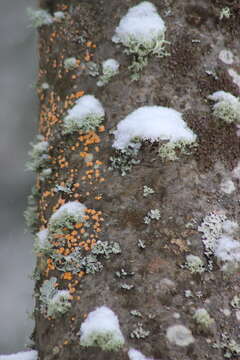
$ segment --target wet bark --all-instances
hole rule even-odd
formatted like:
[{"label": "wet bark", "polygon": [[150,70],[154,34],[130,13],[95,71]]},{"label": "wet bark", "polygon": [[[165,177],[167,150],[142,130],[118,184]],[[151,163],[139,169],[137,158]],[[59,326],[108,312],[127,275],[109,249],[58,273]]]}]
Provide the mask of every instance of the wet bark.
[{"label": "wet bark", "polygon": [[[39,229],[47,225],[50,215],[63,201],[78,200],[91,209],[102,212],[103,221],[98,239],[120,242],[122,255],[114,255],[108,260],[103,260],[104,268],[102,272],[64,281],[56,270],[44,271],[36,284],[37,293],[43,281],[51,276],[56,276],[63,287],[74,287],[71,310],[58,319],[46,319],[36,308],[35,315],[36,323],[34,337],[40,360],[109,360],[128,360],[127,352],[130,347],[140,350],[145,356],[157,359],[182,359],[186,360],[223,359],[224,350],[212,348],[212,344],[219,342],[223,331],[237,341],[239,324],[233,311],[228,319],[220,309],[230,308],[229,303],[239,289],[236,273],[226,280],[216,263],[213,271],[195,275],[181,267],[188,253],[200,256],[205,262],[203,245],[197,227],[187,228],[186,224],[193,219],[199,224],[205,215],[213,211],[224,211],[230,219],[239,220],[239,195],[237,191],[228,196],[220,191],[220,183],[235,167],[239,158],[239,138],[234,125],[221,124],[213,117],[211,105],[205,98],[216,90],[224,90],[238,96],[239,89],[228,73],[229,66],[219,60],[218,55],[223,48],[231,49],[235,56],[235,62],[230,66],[237,71],[240,67],[239,52],[239,6],[237,1],[206,0],[198,1],[178,0],[153,1],[166,24],[169,56],[161,59],[151,57],[138,82],[131,82],[128,68],[131,58],[123,53],[123,47],[112,43],[111,38],[121,18],[136,1],[102,0],[80,1],[74,0],[64,1],[43,1],[40,5],[52,12],[61,10],[65,12],[65,19],[39,29],[39,83],[48,82],[49,90],[39,90],[40,106],[39,132],[49,141],[52,173],[51,178],[38,184],[41,195],[39,203]],[[158,154],[158,144],[143,143],[139,155],[140,163],[134,166],[128,176],[122,176],[116,171],[109,171],[110,157],[114,155],[111,132],[120,120],[137,108],[145,105],[158,105],[170,107],[182,112],[188,125],[198,136],[198,147],[188,156],[180,155],[179,161],[162,161]],[[106,305],[114,311],[118,317],[126,341],[123,349],[115,353],[102,351],[97,348],[84,348],[79,345],[79,331],[81,323],[89,312],[102,305]],[[106,112],[104,132],[97,132],[100,142],[87,145],[79,139],[79,134],[63,135],[61,129],[63,117],[82,91],[94,95],[101,101]],[[109,58],[115,58],[121,63],[120,74],[112,79],[109,84],[102,88],[97,87],[95,78],[86,73],[83,65],[90,60],[98,64]],[[196,342],[187,347],[172,346],[166,339],[166,328],[176,323],[186,325],[192,332]],[[192,316],[195,308],[207,307],[209,313],[215,320],[214,330],[207,335],[197,328]],[[94,173],[79,154],[85,151],[93,154],[93,162],[100,161],[99,176]],[[51,191],[56,185],[70,182],[81,186],[73,188],[73,194],[61,194]],[[145,339],[133,339],[129,336],[139,321],[150,334]],[[143,219],[150,209],[160,209],[161,219],[145,225]],[[81,63],[75,70],[66,71],[62,63],[66,57],[76,57]],[[219,13],[224,6],[230,6],[232,15],[230,19],[219,20]],[[122,269],[135,275],[121,280],[114,274]],[[147,198],[143,197],[143,185],[150,186],[156,192]],[[140,320],[129,314],[130,310],[139,310],[143,316]],[[121,288],[122,282],[135,286],[129,291]],[[138,248],[138,239],[144,241],[146,249]],[[163,279],[170,279],[174,284],[167,288]],[[186,298],[185,290],[191,290],[193,297]]]}]

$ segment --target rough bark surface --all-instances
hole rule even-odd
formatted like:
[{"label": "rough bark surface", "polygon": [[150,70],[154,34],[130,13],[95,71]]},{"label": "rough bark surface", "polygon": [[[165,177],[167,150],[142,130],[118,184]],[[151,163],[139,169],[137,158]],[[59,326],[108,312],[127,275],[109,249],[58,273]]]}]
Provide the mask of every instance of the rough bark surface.
[{"label": "rough bark surface", "polygon": [[[239,291],[238,273],[225,278],[216,262],[212,271],[194,275],[182,267],[187,254],[191,253],[204,259],[204,252],[201,236],[196,226],[190,229],[185,227],[190,220],[195,219],[197,226],[210,211],[225,212],[228,218],[239,221],[239,195],[237,191],[229,196],[220,191],[220,183],[237,164],[240,155],[239,142],[235,125],[220,124],[212,114],[211,104],[205,98],[216,90],[223,90],[239,96],[239,89],[227,72],[229,66],[219,60],[218,53],[225,48],[232,50],[236,61],[231,65],[237,72],[240,68],[239,52],[240,8],[237,0],[203,0],[199,1],[177,0],[152,0],[167,25],[166,37],[170,56],[161,59],[151,57],[139,80],[131,83],[129,69],[130,57],[124,54],[123,47],[112,43],[111,38],[119,21],[129,8],[139,2],[132,0],[70,0],[66,1],[42,1],[41,6],[51,11],[63,10],[66,15],[64,20],[41,28],[39,32],[39,44],[40,64],[39,82],[47,82],[50,86],[49,90],[39,91],[40,103],[40,132],[49,141],[53,173],[51,179],[39,183],[41,198],[39,202],[39,228],[47,225],[48,219],[59,204],[59,194],[51,191],[56,185],[70,180],[81,185],[70,195],[61,195],[66,201],[78,199],[88,207],[102,212],[104,220],[99,236],[101,240],[119,241],[122,249],[122,255],[115,255],[109,260],[103,260],[104,268],[102,272],[82,277],[76,286],[71,310],[56,320],[45,319],[39,311],[35,311],[36,327],[33,335],[40,360],[123,360],[128,359],[127,352],[130,347],[140,350],[145,356],[160,360],[172,359],[195,360],[212,359],[219,360],[224,358],[224,350],[213,348],[212,344],[220,342],[223,331],[238,342],[239,323],[233,310],[229,318],[225,316],[221,309],[231,309],[230,302]],[[183,113],[189,127],[197,134],[199,146],[190,156],[181,155],[178,161],[162,161],[158,155],[158,144],[143,143],[139,154],[140,164],[134,166],[130,173],[123,177],[116,171],[109,171],[110,159],[113,154],[111,130],[130,112],[143,105],[158,105],[171,107]],[[87,151],[94,155],[94,160],[100,160],[103,164],[100,168],[100,177],[90,177],[85,173],[90,169],[78,154],[86,149],[79,139],[79,134],[63,135],[61,131],[62,117],[75,101],[74,94],[80,91],[95,95],[102,103],[106,112],[104,132],[98,133],[101,143],[89,145]],[[110,307],[119,317],[121,328],[126,340],[124,348],[116,353],[102,351],[97,348],[82,348],[79,343],[79,328],[87,313],[104,304]],[[116,58],[121,63],[120,74],[103,88],[96,87],[96,79],[88,75],[81,67],[67,73],[63,66],[63,59],[74,56],[84,64],[90,57],[97,64],[108,58]],[[166,328],[176,323],[186,325],[192,332],[196,342],[187,347],[176,347],[166,340]],[[207,334],[198,329],[193,319],[194,309],[206,307],[210,315],[216,321],[213,330]],[[129,337],[139,320],[128,313],[134,309],[138,310],[144,315],[140,320],[144,329],[151,331],[145,339],[133,339]],[[36,293],[44,279],[54,276],[58,277],[60,285],[66,287],[74,281],[61,279],[60,273],[50,269],[48,275],[44,271],[36,285]],[[162,218],[147,225],[142,220],[148,211],[158,208]],[[231,8],[231,18],[219,21],[219,13],[225,5]],[[136,274],[126,279],[118,279],[114,274],[123,268]],[[143,185],[151,186],[156,192],[147,198],[143,197]],[[161,281],[166,278],[174,282],[173,288],[166,288]],[[121,282],[135,286],[129,291],[120,288]],[[146,248],[142,250],[137,246],[139,238],[145,242]],[[186,298],[184,290],[191,290],[194,297]],[[205,71],[214,71],[215,77],[208,75]],[[176,312],[181,318],[174,318]]]}]

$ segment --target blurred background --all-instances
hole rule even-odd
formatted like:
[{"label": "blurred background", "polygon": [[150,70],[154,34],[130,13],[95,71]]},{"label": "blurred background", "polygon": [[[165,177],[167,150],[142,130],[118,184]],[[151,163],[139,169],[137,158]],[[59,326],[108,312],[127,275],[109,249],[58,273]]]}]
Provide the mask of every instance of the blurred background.
[{"label": "blurred background", "polygon": [[23,216],[23,212],[26,207],[27,198],[34,180],[32,174],[24,170],[30,143],[35,135],[37,126],[37,100],[34,87],[37,69],[37,48],[36,31],[28,26],[29,22],[26,13],[26,8],[36,6],[36,0],[2,0],[0,16],[0,79],[1,83],[0,94],[1,119],[0,124],[0,162],[1,166],[0,175],[0,221],[1,225],[0,246],[0,354],[9,353],[24,350],[24,345],[32,331],[33,323],[27,312],[32,312],[32,299],[33,283],[30,277],[33,270],[35,260],[32,251],[32,239],[31,234],[25,232],[25,226]]}]

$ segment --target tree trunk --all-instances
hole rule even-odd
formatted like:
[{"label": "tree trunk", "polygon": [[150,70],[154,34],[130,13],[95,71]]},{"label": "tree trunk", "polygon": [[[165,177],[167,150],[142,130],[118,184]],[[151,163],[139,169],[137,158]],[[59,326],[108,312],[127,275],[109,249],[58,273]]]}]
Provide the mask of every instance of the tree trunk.
[{"label": "tree trunk", "polygon": [[[162,58],[151,56],[138,81],[131,81],[129,66],[132,58],[124,53],[124,47],[111,41],[115,29],[130,7],[136,5],[136,0],[69,0],[41,1],[41,6],[50,12],[63,11],[66,18],[39,29],[39,84],[48,83],[49,89],[39,89],[40,107],[39,131],[49,143],[52,176],[44,180],[37,179],[37,186],[40,192],[38,231],[47,226],[50,216],[64,202],[79,200],[90,209],[101,212],[102,222],[95,234],[96,240],[119,242],[122,254],[110,255],[109,259],[102,258],[103,270],[94,274],[70,275],[63,279],[63,273],[45,264],[36,283],[35,291],[38,295],[43,281],[55,276],[61,289],[69,289],[72,295],[70,311],[55,319],[44,316],[39,309],[40,302],[37,296],[35,313],[36,327],[33,335],[40,360],[127,360],[130,347],[140,351],[147,357],[160,360],[167,359],[202,360],[207,358],[218,360],[223,359],[228,347],[216,348],[212,344],[223,344],[222,333],[237,341],[239,324],[230,303],[239,290],[236,272],[227,278],[214,258],[213,269],[194,274],[185,265],[187,255],[193,254],[201,258],[207,270],[208,259],[204,254],[202,234],[197,228],[209,213],[224,213],[229,220],[239,221],[239,207],[238,180],[233,180],[235,191],[229,195],[221,191],[221,183],[229,177],[239,158],[239,138],[236,134],[236,125],[218,121],[213,114],[211,102],[205,99],[215,91],[223,90],[237,96],[240,90],[228,73],[228,68],[239,69],[239,6],[237,0],[204,0],[195,3],[184,0],[152,1],[166,23],[166,48],[170,55]],[[192,149],[190,155],[179,154],[179,159],[174,161],[163,161],[158,153],[159,143],[143,142],[138,155],[139,163],[133,166],[127,175],[122,177],[118,170],[110,170],[110,158],[115,155],[112,131],[122,119],[134,110],[145,105],[155,105],[173,108],[183,113],[184,119],[197,136],[199,147]],[[87,315],[96,308],[104,305],[108,306],[118,317],[126,343],[118,352],[104,351],[97,347],[84,347],[80,345],[80,327]],[[82,92],[96,96],[103,104],[106,114],[103,128],[96,132],[97,138],[88,144],[78,132],[64,135],[62,131],[63,118]],[[95,78],[86,70],[90,60],[98,64],[109,58],[115,58],[120,64],[120,72],[104,87],[97,87]],[[179,323],[190,329],[195,340],[188,346],[176,346],[166,336],[167,328]],[[214,322],[210,330],[199,327],[193,317],[195,309],[205,308]],[[235,60],[230,66],[223,62],[217,56],[225,47],[234,53]],[[66,71],[63,61],[71,56],[81,61],[75,69]],[[159,209],[161,217],[146,224],[143,219],[151,209]],[[68,183],[77,184],[71,188],[72,193],[53,191],[57,184],[64,186]],[[230,18],[218,19],[221,9],[228,6],[232,12]],[[147,333],[138,339],[134,331],[140,324]],[[143,196],[143,186],[151,187],[155,192],[147,197]],[[84,153],[91,154],[91,161],[85,162]],[[141,313],[139,317],[129,314],[133,309]],[[93,166],[97,160],[99,164],[97,173]],[[226,309],[231,310],[231,316],[227,317]],[[39,256],[36,266],[40,267],[41,260]],[[239,353],[231,351],[232,357]]]}]

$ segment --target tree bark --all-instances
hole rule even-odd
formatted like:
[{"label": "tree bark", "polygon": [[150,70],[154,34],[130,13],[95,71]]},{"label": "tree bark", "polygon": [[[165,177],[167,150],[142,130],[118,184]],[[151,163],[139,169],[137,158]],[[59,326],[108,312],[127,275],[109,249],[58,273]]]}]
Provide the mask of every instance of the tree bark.
[{"label": "tree bark", "polygon": [[[217,263],[211,272],[206,271],[200,274],[194,274],[182,267],[188,254],[198,255],[205,261],[201,234],[196,228],[208,213],[224,211],[229,219],[239,220],[239,195],[237,191],[228,196],[220,191],[220,184],[224,178],[229,177],[239,158],[239,141],[235,125],[221,124],[213,116],[211,105],[205,98],[215,91],[222,90],[238,95],[239,89],[228,73],[229,66],[219,60],[218,53],[226,47],[235,53],[235,62],[230,66],[239,71],[239,6],[237,1],[205,0],[189,4],[189,0],[173,1],[152,0],[166,24],[169,56],[163,58],[151,57],[148,64],[143,70],[139,81],[131,82],[128,68],[131,57],[124,54],[122,46],[116,45],[111,41],[115,28],[130,7],[136,5],[136,0],[69,0],[41,1],[41,6],[51,12],[62,10],[65,14],[65,19],[39,29],[39,83],[47,82],[50,86],[48,90],[39,90],[40,106],[39,131],[49,143],[52,173],[51,178],[37,183],[41,195],[39,202],[39,229],[47,226],[50,215],[65,201],[78,200],[89,208],[102,212],[103,221],[98,238],[103,241],[118,241],[123,253],[102,261],[104,267],[101,272],[64,280],[56,270],[43,271],[35,287],[36,294],[45,279],[56,276],[61,287],[72,289],[71,311],[56,319],[46,319],[38,309],[40,303],[37,299],[35,313],[36,327],[33,335],[40,360],[128,360],[127,351],[131,348],[139,349],[147,358],[166,359],[202,360],[208,358],[219,360],[224,358],[224,349],[213,348],[213,344],[221,341],[221,333],[225,332],[237,342],[239,324],[233,311],[229,319],[223,313],[223,309],[231,309],[230,302],[240,289],[236,273],[225,279]],[[114,155],[112,130],[124,117],[137,108],[145,105],[157,105],[170,107],[182,112],[188,125],[198,135],[198,147],[188,156],[181,155],[177,161],[162,161],[158,154],[158,145],[144,142],[139,153],[140,163],[134,166],[129,174],[122,176],[116,171],[109,171],[110,157]],[[117,352],[106,352],[94,347],[84,348],[79,344],[79,329],[87,314],[102,305],[108,306],[118,316],[125,339],[125,346]],[[79,140],[79,132],[69,136],[61,134],[63,117],[82,91],[95,96],[102,103],[106,112],[103,132],[97,132],[100,142],[87,145]],[[95,78],[87,74],[83,65],[90,60],[98,64],[109,58],[118,59],[121,72],[104,87],[97,87]],[[186,347],[180,347],[170,344],[166,337],[167,328],[177,323],[190,328],[196,342]],[[197,327],[193,319],[194,309],[206,307],[211,317],[215,319],[215,326],[212,332],[206,334]],[[93,155],[93,161],[100,161],[100,176],[88,171],[92,169],[79,154],[85,151]],[[139,321],[150,334],[143,339],[130,338],[130,334]],[[161,219],[146,226],[143,220],[150,209],[160,209]],[[61,194],[53,191],[56,184],[76,183],[72,194]],[[67,57],[75,57],[81,61],[77,69],[66,71],[62,63]],[[219,21],[219,13],[224,6],[231,7],[231,18]],[[143,197],[143,185],[153,188],[155,193],[147,198]],[[114,274],[122,269],[135,275],[120,279]],[[133,317],[130,313],[131,309],[141,311],[142,318]],[[135,286],[130,290],[121,289],[123,282]],[[139,238],[147,246],[142,250],[138,245]],[[191,290],[193,296],[189,298],[185,296],[185,290]],[[185,227],[191,220],[195,220],[195,227]]]}]

